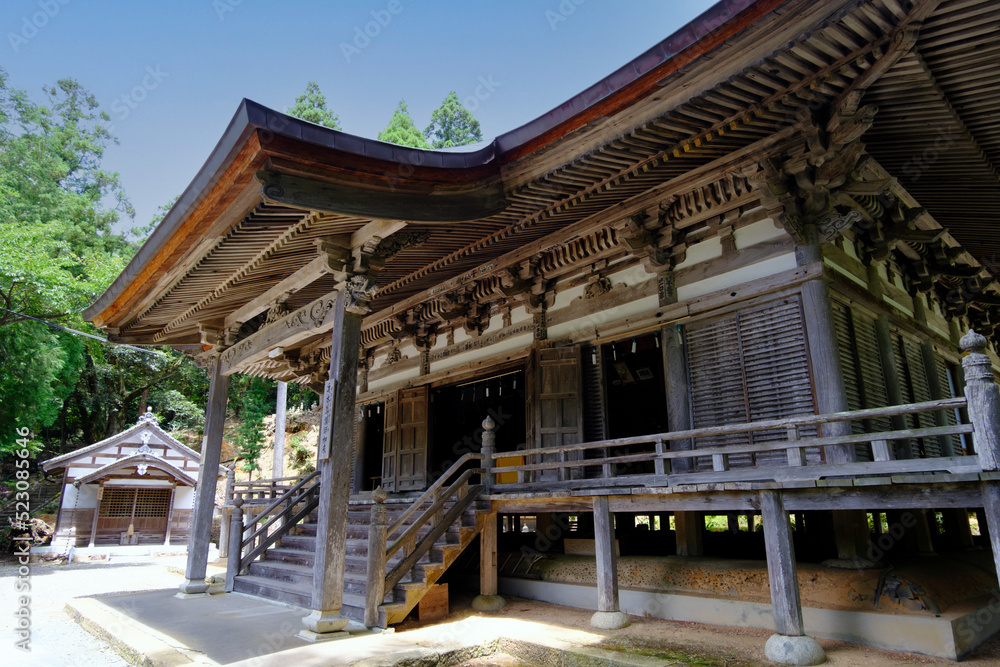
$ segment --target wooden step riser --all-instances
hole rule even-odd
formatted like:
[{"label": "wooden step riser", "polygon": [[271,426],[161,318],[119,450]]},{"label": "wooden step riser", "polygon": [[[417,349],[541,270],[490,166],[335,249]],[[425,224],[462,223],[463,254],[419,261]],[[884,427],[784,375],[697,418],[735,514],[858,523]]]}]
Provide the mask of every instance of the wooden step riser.
[{"label": "wooden step riser", "polygon": [[245,581],[238,577],[234,580],[234,591],[256,596],[308,609],[311,605],[311,595],[290,592],[281,590],[267,586]]}]

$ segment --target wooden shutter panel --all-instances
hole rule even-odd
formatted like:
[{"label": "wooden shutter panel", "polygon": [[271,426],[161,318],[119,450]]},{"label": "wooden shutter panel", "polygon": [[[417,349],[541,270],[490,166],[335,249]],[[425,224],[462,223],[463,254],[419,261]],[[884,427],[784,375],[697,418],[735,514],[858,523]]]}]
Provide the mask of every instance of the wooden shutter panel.
[{"label": "wooden shutter panel", "polygon": [[[580,350],[577,346],[537,348],[537,375],[536,391],[538,408],[535,412],[535,431],[538,447],[555,447],[583,442],[583,421],[581,391],[581,369]],[[539,471],[538,480],[557,479],[556,471]],[[545,463],[558,460],[556,456],[545,457]]]},{"label": "wooden shutter panel", "polygon": [[428,430],[428,387],[424,386],[398,390],[397,406],[396,491],[423,490],[426,486],[426,470]]},{"label": "wooden shutter panel", "polygon": [[[942,357],[935,354],[935,362],[938,379],[942,392],[942,398],[954,398],[959,395],[955,375],[957,371],[955,365]],[[952,446],[952,450],[955,455],[961,455],[964,451],[964,444],[961,435],[948,436]],[[958,411],[953,409],[944,411],[947,425],[954,426],[960,424]]]},{"label": "wooden shutter panel", "polygon": [[595,352],[596,348],[592,346],[583,348],[582,366],[583,396],[583,424],[584,442],[598,441],[606,439],[605,400],[603,382],[603,355]]},{"label": "wooden shutter panel", "polygon": [[[815,411],[809,360],[800,303],[797,297],[762,304],[710,322],[693,325],[686,328],[688,366],[691,379],[691,400],[692,422],[694,428],[769,419],[798,414],[811,414]],[[695,448],[784,440],[788,435],[783,431],[755,433],[752,437],[742,434],[697,439]],[[734,455],[728,460],[731,467],[755,465],[785,465],[787,458],[782,452],[755,455]],[[711,461],[703,456],[696,462],[699,470],[710,469]],[[813,463],[820,459],[819,451],[814,448],[806,454]],[[813,434],[804,430],[803,437]]]},{"label": "wooden shutter panel", "polygon": [[[684,327],[688,366],[690,377],[690,400],[693,428],[747,422],[747,409],[736,316],[732,315],[718,320]],[[694,449],[749,443],[747,437],[740,434],[695,439]],[[711,458],[699,457],[696,461],[696,470],[712,470]],[[746,455],[740,457],[734,456],[730,461],[730,466],[745,465],[750,461]]]},{"label": "wooden shutter panel", "polygon": [[[893,333],[893,349],[896,365],[897,375],[904,402],[909,403],[925,402],[931,400],[926,374],[918,345],[911,340],[898,333]],[[929,457],[940,456],[940,446],[935,439],[922,438],[914,441],[915,449],[914,456]],[[925,428],[935,426],[933,415],[928,413],[906,415],[907,428]]]},{"label": "wooden shutter panel", "polygon": [[396,475],[397,412],[396,395],[386,396],[383,444],[383,457],[381,483],[384,490],[388,492],[393,492],[397,489],[395,485]]},{"label": "wooden shutter panel", "polygon": [[[790,298],[771,303],[739,313],[740,337],[747,388],[750,421],[760,421],[804,414],[815,414],[815,409],[809,359],[799,298]],[[762,453],[755,456],[757,465],[787,465],[787,456],[783,451]],[[788,439],[785,430],[753,433],[753,442],[769,442]],[[819,463],[820,457],[818,448],[812,448],[806,452],[811,463]],[[815,428],[801,430],[801,437],[815,436]]]},{"label": "wooden shutter panel", "polygon": [[[885,407],[888,403],[887,393],[876,335],[876,319],[869,314],[838,301],[831,304],[848,405],[851,410]],[[853,433],[885,431],[890,429],[890,421],[885,417],[851,422]],[[857,461],[872,461],[870,445],[859,444],[855,447]]]}]

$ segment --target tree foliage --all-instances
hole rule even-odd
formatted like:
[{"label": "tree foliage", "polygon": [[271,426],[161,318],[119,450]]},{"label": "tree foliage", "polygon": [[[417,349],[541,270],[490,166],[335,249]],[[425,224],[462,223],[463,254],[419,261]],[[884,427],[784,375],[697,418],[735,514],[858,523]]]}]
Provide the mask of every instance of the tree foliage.
[{"label": "tree foliage", "polygon": [[[112,232],[122,213],[132,217],[133,210],[118,182],[118,175],[103,170],[100,163],[105,147],[114,141],[108,130],[109,117],[98,109],[97,101],[75,81],[67,79],[43,90],[48,98],[48,106],[35,105],[23,91],[8,88],[6,71],[0,70],[0,273],[0,307],[48,320],[79,321],[74,315],[90,303],[121,270],[132,253],[127,237]],[[0,312],[0,326],[9,325],[24,318],[7,312]],[[112,198],[117,204],[109,209],[102,203]]]},{"label": "tree foliage", "polygon": [[459,101],[456,93],[452,90],[439,107],[432,112],[430,125],[425,129],[424,134],[434,148],[444,148],[464,145],[483,140],[479,122]]},{"label": "tree foliage", "polygon": [[378,134],[378,140],[400,145],[426,149],[431,148],[424,136],[416,126],[407,109],[405,101],[401,99],[395,112],[386,128]]},{"label": "tree foliage", "polygon": [[318,84],[314,81],[309,81],[304,93],[295,99],[295,105],[288,109],[288,114],[316,124],[322,125],[340,131],[339,116],[327,107],[325,96],[321,92]]}]

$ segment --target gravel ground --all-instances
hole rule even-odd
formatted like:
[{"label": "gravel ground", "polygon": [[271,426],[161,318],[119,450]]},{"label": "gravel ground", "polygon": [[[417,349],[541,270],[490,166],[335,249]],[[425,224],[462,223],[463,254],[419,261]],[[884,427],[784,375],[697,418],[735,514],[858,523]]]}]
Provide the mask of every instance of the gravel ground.
[{"label": "gravel ground", "polygon": [[133,563],[118,561],[109,563],[35,564],[30,565],[30,596],[31,628],[30,653],[23,652],[14,647],[15,639],[9,620],[17,606],[19,593],[15,590],[18,574],[18,565],[8,562],[0,563],[0,615],[5,621],[4,646],[0,650],[1,662],[4,666],[73,667],[126,667],[130,664],[116,654],[110,647],[81,628],[64,609],[66,603],[73,598],[112,592],[126,592],[169,588],[179,586],[182,576],[168,571],[167,566],[176,564],[173,559],[160,558],[153,562]]}]

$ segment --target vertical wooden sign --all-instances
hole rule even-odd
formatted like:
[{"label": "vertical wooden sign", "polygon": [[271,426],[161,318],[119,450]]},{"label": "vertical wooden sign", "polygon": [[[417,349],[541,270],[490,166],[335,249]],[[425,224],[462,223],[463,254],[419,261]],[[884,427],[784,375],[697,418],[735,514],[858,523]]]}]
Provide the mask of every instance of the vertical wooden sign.
[{"label": "vertical wooden sign", "polygon": [[322,400],[322,406],[320,432],[318,437],[317,460],[321,461],[330,459],[333,413],[335,386],[336,384],[334,380],[327,380],[324,385],[324,390]]}]

